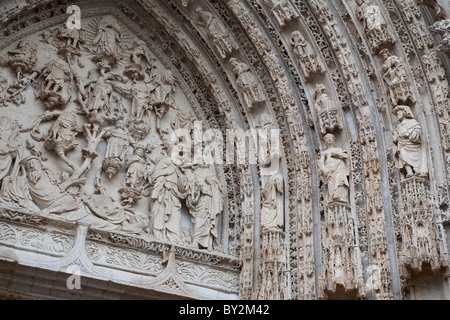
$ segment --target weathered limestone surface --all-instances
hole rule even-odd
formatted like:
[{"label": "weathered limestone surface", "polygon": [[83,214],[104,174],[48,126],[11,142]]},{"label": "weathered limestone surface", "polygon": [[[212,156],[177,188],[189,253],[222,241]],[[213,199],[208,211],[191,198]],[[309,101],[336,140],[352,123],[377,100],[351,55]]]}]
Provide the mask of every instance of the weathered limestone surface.
[{"label": "weathered limestone surface", "polygon": [[[239,299],[450,299],[449,241],[450,227],[450,99],[449,95],[450,9],[446,1],[390,0],[327,1],[323,0],[186,0],[80,1],[0,1],[0,269],[4,275],[0,280],[0,299],[56,298]],[[107,287],[109,292],[99,297],[96,289]]]}]

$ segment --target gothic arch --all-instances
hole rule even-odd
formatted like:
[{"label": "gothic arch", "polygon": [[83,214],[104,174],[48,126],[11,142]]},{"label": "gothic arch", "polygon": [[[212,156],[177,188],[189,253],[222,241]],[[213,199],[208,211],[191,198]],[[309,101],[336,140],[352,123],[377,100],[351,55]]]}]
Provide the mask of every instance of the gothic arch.
[{"label": "gothic arch", "polygon": [[[32,2],[12,1],[1,9],[0,51],[5,59],[1,61],[0,116],[10,140],[4,154],[1,189],[2,225],[16,234],[0,238],[19,263],[33,269],[41,258],[52,272],[66,273],[67,265],[78,264],[84,276],[97,279],[111,278],[119,284],[182,296],[254,299],[406,299],[413,282],[415,297],[423,297],[420,286],[424,266],[445,290],[439,297],[448,299],[448,243],[446,233],[448,218],[450,140],[448,82],[448,6],[438,1],[433,5],[411,0],[312,1],[222,0],[45,1]],[[116,154],[130,136],[135,149],[137,143],[152,143],[169,152],[170,136],[177,125],[188,129],[195,143],[197,130],[219,135],[226,143],[232,130],[251,145],[256,144],[256,157],[262,161],[261,137],[251,135],[267,127],[278,134],[279,157],[270,158],[277,171],[267,174],[268,166],[260,161],[249,163],[226,162],[227,143],[220,147],[224,163],[216,163],[207,171],[217,180],[223,197],[215,224],[208,232],[209,249],[198,243],[201,230],[194,231],[194,220],[207,210],[190,205],[196,186],[193,181],[206,178],[185,163],[175,187],[184,195],[172,195],[175,206],[169,212],[179,212],[176,231],[167,223],[159,234],[154,224],[158,202],[150,195],[157,187],[147,178],[142,192],[123,181],[133,154],[130,150],[122,158]],[[48,214],[61,209],[48,199],[19,197],[17,188],[37,193],[26,179],[27,166],[18,163],[29,156],[37,157],[53,171],[64,171],[61,177],[49,180],[56,190],[70,180],[78,189],[61,192],[61,197],[84,203],[89,208],[69,210],[65,202],[62,215]],[[71,15],[66,12],[69,6],[78,6],[85,37],[82,49],[68,42],[72,35],[61,33]],[[151,171],[153,166],[171,166],[152,156],[156,146],[145,149],[150,155],[141,159],[156,182],[165,177]],[[52,262],[59,261],[82,236],[86,243],[77,246],[82,258],[52,268]],[[430,250],[412,249],[411,233],[427,233]],[[36,232],[43,224],[48,226],[34,246],[17,235]],[[167,69],[177,83],[167,93],[158,82]],[[48,74],[56,78],[69,97],[52,91]],[[102,221],[69,218],[79,211]],[[53,123],[67,139],[50,138]],[[116,142],[106,134],[108,126],[128,133],[116,133]],[[55,249],[48,241],[60,237],[65,246]],[[20,41],[35,42],[38,52],[33,63],[33,47]],[[77,112],[68,121],[59,110]],[[29,258],[24,252],[37,250],[38,260]],[[95,101],[95,90],[103,90],[100,104]],[[91,125],[84,128],[69,127],[78,121]],[[178,111],[187,112],[194,118],[178,118]],[[157,130],[157,116],[168,133]],[[145,274],[145,281],[135,281],[135,274]],[[112,203],[99,196],[112,193]],[[194,120],[201,121],[200,127],[191,127]],[[117,112],[122,105],[128,115]],[[107,40],[101,48],[102,35]],[[125,120],[127,129],[119,127]]]}]

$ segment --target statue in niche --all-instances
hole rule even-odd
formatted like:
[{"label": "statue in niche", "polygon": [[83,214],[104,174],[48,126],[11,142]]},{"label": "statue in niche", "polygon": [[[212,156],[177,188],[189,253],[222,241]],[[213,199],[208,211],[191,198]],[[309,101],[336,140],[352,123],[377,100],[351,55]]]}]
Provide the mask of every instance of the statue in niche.
[{"label": "statue in niche", "polygon": [[199,19],[195,22],[201,27],[204,27],[207,31],[208,36],[212,39],[215,46],[221,57],[224,59],[235,50],[238,48],[237,44],[233,38],[229,33],[227,29],[223,23],[216,17],[210,12],[205,11],[199,6],[195,11],[197,14]]},{"label": "statue in niche", "polygon": [[308,80],[312,74],[316,73],[321,74],[325,72],[325,67],[323,63],[317,56],[313,51],[302,35],[299,31],[293,31],[290,37],[290,42],[291,46],[299,61],[301,65],[302,70],[306,79]]},{"label": "statue in niche", "polygon": [[263,229],[270,230],[282,230],[284,225],[283,208],[284,208],[283,201],[283,180],[282,175],[278,173],[274,175],[270,175],[267,180],[262,191],[261,223]]},{"label": "statue in niche", "polygon": [[176,80],[171,70],[164,70],[157,74],[151,81],[149,89],[151,93],[150,102],[156,113],[156,127],[158,132],[161,136],[165,133],[169,131],[161,129],[161,118],[167,113],[170,108],[177,110],[179,109],[175,105],[175,100],[174,96],[176,88]]},{"label": "statue in niche", "polygon": [[9,172],[14,159],[16,159],[14,166],[11,172],[11,176],[15,176],[19,168],[19,163],[18,159],[21,154],[21,147],[22,143],[19,134],[20,125],[17,122],[13,121],[8,117],[0,117],[0,180],[2,180]]},{"label": "statue in niche", "polygon": [[120,77],[111,73],[107,73],[107,69],[101,67],[100,72],[100,76],[96,79],[94,79],[92,71],[89,72],[87,80],[83,81],[80,77],[76,77],[79,94],[78,102],[81,106],[82,110],[86,113],[91,123],[98,128],[103,124],[109,114],[112,97],[113,89],[112,85],[107,81],[111,79],[117,79]]},{"label": "statue in niche", "polygon": [[255,104],[262,102],[266,100],[263,90],[254,74],[251,72],[250,67],[246,64],[242,62],[238,62],[237,58],[231,58],[229,61],[233,69],[232,69],[237,79],[237,84],[242,91],[243,97],[246,104],[250,111],[252,111]]},{"label": "statue in niche", "polygon": [[131,205],[137,202],[141,197],[144,185],[148,177],[150,170],[145,154],[150,148],[150,146],[145,146],[140,144],[136,144],[134,148],[134,152],[133,156],[129,158],[126,162],[127,169],[123,185],[119,191],[121,193],[122,205]]},{"label": "statue in niche", "polygon": [[107,143],[107,147],[105,157],[102,163],[102,168],[110,179],[116,175],[121,169],[124,163],[124,160],[129,146],[130,140],[128,132],[124,121],[120,120],[116,122],[116,127],[106,132],[103,137],[108,139]]},{"label": "statue in niche", "polygon": [[321,175],[327,190],[327,202],[330,203],[335,202],[348,203],[348,194],[349,186],[348,177],[350,173],[348,159],[349,157],[347,151],[335,146],[335,135],[328,133],[323,138],[327,148],[322,153],[318,163]]},{"label": "statue in niche", "polygon": [[298,18],[299,14],[297,10],[290,0],[264,0],[264,3],[268,6],[278,22],[281,28],[282,28],[289,22]]},{"label": "statue in niche", "polygon": [[[73,169],[76,167],[66,156],[67,151],[69,151],[77,147],[76,136],[82,131],[81,127],[77,122],[76,115],[72,112],[62,112],[51,126],[45,139],[44,146],[46,150],[55,152],[67,165]],[[57,114],[48,113],[43,116],[50,118]]]},{"label": "statue in niche", "polygon": [[218,247],[217,241],[218,235],[218,231],[217,227],[219,216],[223,209],[224,196],[222,187],[215,174],[208,163],[203,162],[194,171],[190,182],[186,199],[186,204],[189,210],[191,216],[192,226],[192,247],[203,249],[204,248],[210,251]]},{"label": "statue in niche", "polygon": [[168,149],[167,156],[157,162],[150,175],[150,185],[151,189],[149,205],[151,213],[150,224],[150,228],[154,236],[158,239],[164,241],[169,241],[173,243],[177,243],[181,241],[181,201],[185,196],[187,179],[172,159],[171,148]]},{"label": "statue in niche", "polygon": [[373,0],[356,0],[358,7],[356,12],[357,16],[363,23],[364,30],[366,34],[373,51],[374,53],[382,45],[386,43],[392,43],[393,41],[387,30],[387,26],[386,22],[382,16],[380,7],[375,4]]},{"label": "statue in niche", "polygon": [[121,29],[116,20],[111,16],[105,16],[98,22],[97,29],[97,34],[93,42],[95,46],[95,53],[96,55],[93,59],[93,61],[102,67],[113,67],[118,63],[118,58],[122,53],[122,47],[121,40],[122,34]]},{"label": "statue in niche", "polygon": [[47,109],[57,108],[59,109],[63,109],[71,99],[72,89],[71,73],[65,66],[55,61],[51,61],[42,71],[37,80],[37,84],[35,94],[42,102]]},{"label": "statue in niche", "polygon": [[393,139],[396,146],[395,155],[396,164],[397,168],[406,170],[406,178],[411,177],[415,174],[421,177],[427,177],[428,172],[427,157],[425,149],[422,142],[422,128],[415,118],[409,106],[401,105],[394,108],[393,112],[397,117],[399,123],[394,134]]},{"label": "statue in niche", "polygon": [[337,106],[333,100],[326,94],[326,90],[325,86],[321,84],[317,84],[314,92],[313,97],[315,101],[315,109],[318,117],[320,128],[320,133],[324,134],[335,131],[337,129],[341,129],[341,123],[339,114],[339,110]]},{"label": "statue in niche", "polygon": [[389,88],[389,93],[393,104],[396,105],[400,102],[407,103],[408,101],[415,102],[412,91],[411,85],[408,79],[405,68],[401,59],[395,55],[391,55],[388,49],[384,49],[380,51],[380,55],[385,59],[385,61],[381,68],[382,74],[383,72],[383,77]]}]

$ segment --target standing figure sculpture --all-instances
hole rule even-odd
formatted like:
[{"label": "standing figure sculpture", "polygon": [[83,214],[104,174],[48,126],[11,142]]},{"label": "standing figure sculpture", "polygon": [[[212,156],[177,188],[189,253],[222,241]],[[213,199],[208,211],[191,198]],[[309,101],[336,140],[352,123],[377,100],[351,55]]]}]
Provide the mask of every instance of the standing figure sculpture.
[{"label": "standing figure sculpture", "polygon": [[326,92],[325,86],[321,84],[317,84],[314,92],[313,97],[315,100],[315,104],[314,104],[318,119],[319,120],[320,130],[322,134],[326,134],[328,132],[332,132],[343,127],[341,125],[341,120],[338,107],[334,101]]},{"label": "standing figure sculpture", "polygon": [[348,197],[349,185],[348,178],[350,171],[348,161],[349,157],[347,151],[335,146],[335,138],[333,134],[326,134],[323,139],[326,145],[326,150],[324,150],[318,162],[318,164],[322,178],[326,186],[327,192],[327,203],[336,202],[348,203]]},{"label": "standing figure sculpture", "polygon": [[209,37],[211,38],[217,50],[222,58],[225,59],[230,54],[237,48],[237,43],[230,34],[224,24],[216,17],[210,12],[205,11],[199,7],[195,11],[198,16],[197,24],[200,26],[205,28]]},{"label": "standing figure sculpture", "polygon": [[273,229],[280,230],[282,229],[284,224],[283,217],[283,179],[281,174],[277,173],[277,174],[269,176],[267,182],[266,182],[262,191],[261,225],[264,229],[273,230]]},{"label": "standing figure sculpture", "polygon": [[382,44],[393,42],[393,40],[387,30],[387,26],[386,22],[382,16],[380,7],[375,4],[373,0],[356,0],[358,7],[356,13],[358,18],[362,21],[364,29],[370,44],[374,53]]},{"label": "standing figure sculpture", "polygon": [[233,69],[232,69],[237,79],[237,84],[242,91],[243,97],[246,104],[250,111],[253,110],[254,105],[258,103],[263,102],[266,100],[262,89],[255,75],[251,72],[250,67],[246,64],[242,62],[238,62],[237,58],[231,58],[229,61]]},{"label": "standing figure sculpture", "polygon": [[407,178],[416,174],[422,177],[426,177],[428,172],[426,151],[423,147],[422,138],[422,129],[420,125],[413,115],[409,106],[403,105],[398,105],[393,111],[399,122],[393,137],[393,140],[396,146],[395,157],[397,168],[405,170]]},{"label": "standing figure sculpture", "polygon": [[217,241],[218,235],[218,223],[219,215],[223,209],[223,202],[224,200],[222,187],[215,175],[210,169],[210,164],[203,163],[193,172],[193,177],[190,183],[189,192],[186,201],[187,206],[191,215],[192,227],[192,245],[196,248],[205,248],[210,251],[218,247]]},{"label": "standing figure sculpture", "polygon": [[151,191],[149,204],[151,213],[150,224],[151,231],[156,238],[163,241],[169,241],[173,243],[177,243],[181,241],[181,199],[185,197],[185,190],[186,179],[178,167],[174,162],[171,156],[171,151],[169,148],[168,156],[157,162],[150,176],[150,183]]},{"label": "standing figure sculpture", "polygon": [[18,158],[22,152],[21,151],[21,141],[19,133],[20,125],[16,121],[12,121],[9,117],[0,117],[0,180],[4,178],[9,173],[14,159],[15,161],[11,174],[13,176],[17,173],[18,169]]}]

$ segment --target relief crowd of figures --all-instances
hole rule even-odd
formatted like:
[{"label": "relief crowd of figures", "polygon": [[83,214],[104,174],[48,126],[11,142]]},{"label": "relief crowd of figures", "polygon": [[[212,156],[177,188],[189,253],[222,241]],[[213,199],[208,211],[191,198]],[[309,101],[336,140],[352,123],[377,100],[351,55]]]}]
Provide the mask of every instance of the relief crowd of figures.
[{"label": "relief crowd of figures", "polygon": [[[177,163],[174,159],[167,129],[162,128],[161,119],[171,110],[177,113],[171,123],[173,130],[185,129],[188,122],[196,119],[186,111],[180,111],[175,102],[176,80],[171,70],[156,71],[155,59],[143,41],[135,39],[128,49],[124,43],[126,38],[117,21],[110,15],[99,19],[86,30],[59,28],[52,33],[43,32],[41,41],[56,48],[58,58],[51,61],[41,70],[36,69],[39,46],[32,41],[23,40],[9,54],[8,65],[18,78],[15,83],[8,85],[7,78],[0,102],[5,107],[13,103],[19,106],[28,103],[25,91],[34,87],[36,103],[41,103],[42,112],[26,129],[21,121],[4,116],[0,117],[0,178],[1,182],[0,201],[7,206],[27,208],[40,214],[57,216],[70,221],[86,220],[94,227],[153,237],[157,240],[186,245],[199,249],[220,250],[218,225],[224,202],[223,188],[212,166],[208,164]],[[109,194],[102,182],[102,178],[115,179],[122,170],[125,175],[115,197]],[[190,236],[187,240],[182,227],[182,205],[188,209],[191,223]],[[49,151],[65,164],[66,168],[60,171],[45,163],[49,158]],[[102,158],[100,171],[88,182],[93,162],[98,157]],[[144,197],[148,198],[148,213],[138,212],[134,205]],[[68,153],[80,147],[80,134],[86,142],[81,151],[81,162]],[[94,66],[85,77],[82,73],[86,63],[84,57],[89,57]],[[105,155],[101,155],[97,147],[102,141],[106,141]],[[156,135],[148,143],[154,119]],[[84,190],[89,182],[93,183],[94,193]],[[124,99],[131,99],[130,112],[125,106]],[[44,123],[52,121],[47,132],[42,129]],[[208,23],[210,31],[220,27]]]}]

